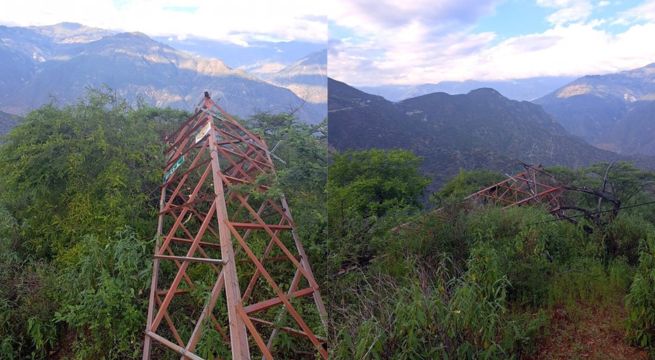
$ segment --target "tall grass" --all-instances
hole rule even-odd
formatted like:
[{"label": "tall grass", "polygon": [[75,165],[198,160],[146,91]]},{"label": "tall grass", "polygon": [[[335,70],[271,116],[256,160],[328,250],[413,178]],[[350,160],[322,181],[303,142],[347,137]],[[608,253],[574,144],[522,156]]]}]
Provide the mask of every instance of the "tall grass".
[{"label": "tall grass", "polygon": [[[489,209],[467,213],[447,209],[437,214],[428,214],[411,225],[370,233],[366,241],[372,254],[370,261],[333,278],[331,291],[333,355],[335,359],[422,359],[445,358],[523,358],[533,353],[550,320],[550,312],[563,305],[573,313],[580,303],[596,306],[619,306],[626,295],[629,318],[624,328],[638,346],[653,346],[655,331],[655,236],[650,223],[635,215],[623,214],[609,228],[596,228],[590,235],[580,224],[552,221],[552,216],[539,208],[517,208],[504,211]],[[633,245],[642,242],[639,253]],[[610,242],[618,246],[607,247]]]}]

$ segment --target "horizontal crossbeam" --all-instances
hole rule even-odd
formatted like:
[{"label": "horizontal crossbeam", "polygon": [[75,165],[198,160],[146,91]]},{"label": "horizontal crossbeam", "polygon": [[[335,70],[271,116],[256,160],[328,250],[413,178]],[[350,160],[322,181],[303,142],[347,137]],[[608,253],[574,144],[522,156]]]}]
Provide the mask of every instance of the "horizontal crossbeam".
[{"label": "horizontal crossbeam", "polygon": [[201,258],[182,256],[159,255],[155,255],[154,258],[158,259],[171,260],[188,261],[197,262],[208,263],[219,264],[223,264],[225,260],[219,259]]}]

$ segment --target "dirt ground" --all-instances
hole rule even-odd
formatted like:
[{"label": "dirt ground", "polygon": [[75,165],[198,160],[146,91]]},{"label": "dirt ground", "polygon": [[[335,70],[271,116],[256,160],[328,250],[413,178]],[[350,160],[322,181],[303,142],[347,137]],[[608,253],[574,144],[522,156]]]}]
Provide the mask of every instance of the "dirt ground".
[{"label": "dirt ground", "polygon": [[631,346],[625,339],[624,323],[626,315],[622,302],[618,301],[601,307],[587,304],[578,304],[568,307],[558,306],[552,311],[551,323],[543,340],[539,343],[537,353],[531,360],[544,359],[577,359],[604,360],[608,359],[629,360],[645,360],[649,359],[648,353],[642,349]]}]

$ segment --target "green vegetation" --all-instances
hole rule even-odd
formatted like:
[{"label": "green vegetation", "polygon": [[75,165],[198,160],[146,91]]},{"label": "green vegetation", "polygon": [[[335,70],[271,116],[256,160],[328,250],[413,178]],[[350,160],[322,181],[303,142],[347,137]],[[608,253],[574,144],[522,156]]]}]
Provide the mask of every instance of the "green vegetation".
[{"label": "green vegetation", "polygon": [[329,230],[332,241],[328,256],[331,260],[331,269],[367,261],[373,246],[369,233],[385,230],[387,226],[381,226],[386,218],[394,218],[390,216],[386,216],[388,212],[411,212],[420,207],[420,197],[429,180],[421,175],[418,170],[420,159],[410,152],[401,150],[383,151],[378,149],[360,152],[350,152],[334,156],[333,161],[329,168],[328,193],[328,208]]},{"label": "green vegetation", "polygon": [[447,183],[437,192],[432,194],[431,201],[440,206],[459,201],[463,198],[483,188],[487,185],[496,183],[504,180],[502,175],[491,171],[485,170],[466,171],[460,170],[460,172]]},{"label": "green vegetation", "polygon": [[[443,208],[425,212],[416,204],[421,191],[383,198],[367,195],[373,205],[389,203],[382,213],[372,213],[359,205],[366,201],[356,196],[345,196],[361,182],[375,177],[377,167],[386,183],[402,182],[411,188],[425,186],[421,180],[403,173],[389,172],[384,162],[366,161],[382,156],[379,150],[336,155],[334,165],[340,170],[329,170],[329,296],[332,348],[335,359],[521,358],[533,356],[550,337],[560,315],[574,322],[592,314],[590,309],[628,314],[614,325],[625,336],[624,342],[647,348],[655,356],[655,225],[652,205],[621,210],[617,218],[599,225],[580,218],[578,224],[558,220],[540,207],[465,209],[460,200],[473,191],[503,178],[496,173],[463,171],[431,198]],[[621,196],[623,207],[654,199],[649,183],[654,174],[638,170],[628,164],[618,163],[608,173],[612,189]],[[608,164],[599,164],[575,171],[562,168],[552,169],[557,176],[578,186],[599,187]],[[359,179],[340,169],[357,168],[361,164],[371,164]],[[578,204],[595,208],[595,199],[574,193]],[[411,174],[418,172],[418,161],[408,152],[402,157],[416,160],[407,163]]]},{"label": "green vegetation", "polygon": [[[106,91],[92,91],[76,105],[60,108],[48,105],[32,112],[4,138],[0,150],[0,302],[0,359],[47,358],[95,359],[119,359],[140,358],[151,273],[151,267],[163,164],[163,137],[189,116],[185,112],[141,106],[133,107]],[[319,282],[323,282],[327,220],[325,205],[327,173],[326,125],[310,126],[298,122],[293,116],[260,114],[244,122],[264,136],[271,147],[282,140],[275,153],[287,163],[278,163],[279,188],[274,191],[284,191],[294,212],[294,218],[317,273]],[[212,347],[202,342],[198,349],[208,354]]]},{"label": "green vegetation", "polygon": [[418,170],[420,159],[410,152],[399,150],[386,151],[374,149],[362,152],[347,152],[341,155],[336,155],[330,167],[329,200],[333,205],[330,209],[338,208],[339,214],[329,214],[338,218],[348,215],[362,214],[366,216],[378,216],[382,215],[392,208],[403,207],[418,207],[420,202],[419,198],[425,186],[429,184],[429,180],[421,175]]},{"label": "green vegetation", "polygon": [[[421,159],[404,150],[337,153],[327,173],[326,122],[313,127],[297,122],[293,116],[261,114],[243,122],[262,135],[285,163],[278,163],[278,182],[272,193],[286,193],[330,312],[331,351],[335,359],[519,358],[535,355],[561,312],[572,320],[584,318],[589,307],[624,312],[625,317],[614,325],[626,335],[626,341],[655,353],[655,213],[652,206],[629,207],[654,200],[653,182],[655,175],[620,162],[608,171],[609,186],[625,208],[614,218],[608,215],[597,223],[580,218],[578,224],[556,220],[540,207],[465,210],[460,201],[472,191],[503,178],[497,173],[463,171],[430,198],[441,210],[422,210],[428,180],[418,172]],[[0,359],[89,358],[124,359],[139,358],[144,327],[163,158],[163,136],[188,115],[182,112],[140,106],[133,108],[108,92],[92,92],[77,105],[61,108],[46,106],[31,113],[3,139],[0,152]],[[576,170],[557,168],[550,170],[557,178],[579,187],[601,188],[607,163]],[[210,331],[197,348],[202,355],[226,352],[210,340],[219,334]],[[280,353],[291,359],[296,355],[289,336],[280,336],[277,343]],[[576,204],[594,209],[597,200],[581,193],[570,195]]]}]

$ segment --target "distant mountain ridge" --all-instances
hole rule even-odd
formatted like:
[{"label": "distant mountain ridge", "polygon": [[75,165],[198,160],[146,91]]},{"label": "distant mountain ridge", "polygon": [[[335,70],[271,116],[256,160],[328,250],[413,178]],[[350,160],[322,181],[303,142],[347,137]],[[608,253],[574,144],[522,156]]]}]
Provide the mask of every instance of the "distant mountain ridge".
[{"label": "distant mountain ridge", "polygon": [[99,40],[103,37],[114,35],[118,32],[86,26],[80,24],[68,22],[63,22],[57,24],[46,26],[32,26],[27,28],[51,39],[56,43],[61,44],[86,43]]},{"label": "distant mountain ridge", "polygon": [[313,53],[278,71],[270,74],[263,74],[259,76],[276,85],[287,88],[292,91],[301,98],[312,103],[327,104],[327,48],[326,49]]},{"label": "distant mountain ridge", "polygon": [[282,68],[310,54],[320,51],[325,48],[325,43],[317,43],[297,40],[274,42],[259,40],[248,41],[247,48],[241,44],[211,39],[190,35],[182,36],[154,36],[153,39],[177,49],[206,58],[219,58],[232,68],[254,68],[257,64],[270,63],[283,64]]},{"label": "distant mountain ridge", "polygon": [[437,92],[444,92],[450,94],[465,94],[473,90],[481,88],[493,88],[507,98],[515,100],[526,100],[530,101],[538,98],[558,88],[575,79],[574,77],[536,77],[532,78],[509,80],[481,81],[474,80],[458,81],[445,81],[434,84],[406,85],[389,85],[362,87],[360,89],[369,93],[382,96],[391,101],[397,101]]},{"label": "distant mountain ridge", "polygon": [[613,74],[584,76],[535,101],[539,104],[571,133],[580,136],[589,142],[602,148],[626,154],[638,154],[655,155],[655,63],[643,67]]},{"label": "distant mountain ridge", "polygon": [[539,106],[529,102],[509,100],[493,89],[484,88],[472,91],[464,95],[451,95],[444,93],[435,93],[408,99],[395,103],[378,96],[365,93],[339,81],[328,79],[329,144],[338,150],[380,148],[398,148],[409,149],[423,158],[423,171],[434,180],[430,189],[434,190],[457,173],[461,169],[489,169],[507,172],[515,171],[518,161],[548,166],[559,165],[574,167],[585,166],[596,162],[628,159],[617,154],[593,147],[581,139],[570,135]]},{"label": "distant mountain ridge", "polygon": [[0,67],[7,76],[0,77],[0,109],[7,112],[21,114],[52,100],[65,104],[73,102],[85,93],[87,88],[107,85],[129,100],[140,98],[156,106],[167,106],[190,110],[206,89],[228,112],[244,117],[259,111],[276,113],[299,109],[296,113],[302,120],[312,123],[320,122],[326,115],[326,107],[304,101],[287,89],[273,85],[243,71],[232,69],[219,60],[194,56],[153,40],[142,33],[117,33],[70,23],[64,23],[51,26],[23,28],[0,26]]}]

